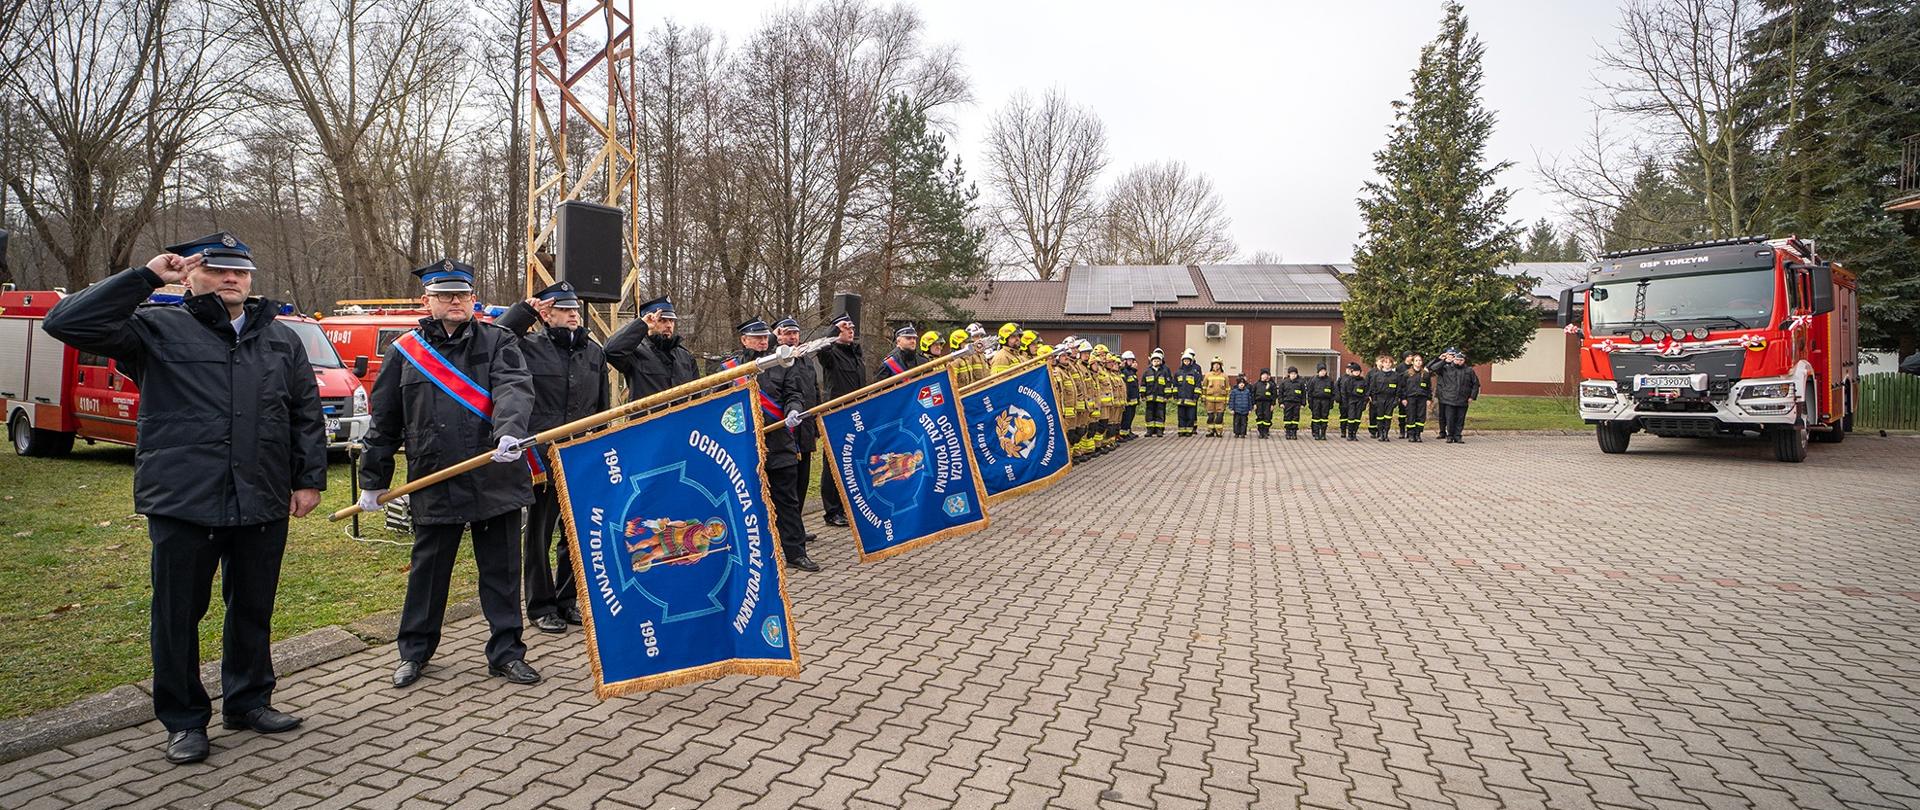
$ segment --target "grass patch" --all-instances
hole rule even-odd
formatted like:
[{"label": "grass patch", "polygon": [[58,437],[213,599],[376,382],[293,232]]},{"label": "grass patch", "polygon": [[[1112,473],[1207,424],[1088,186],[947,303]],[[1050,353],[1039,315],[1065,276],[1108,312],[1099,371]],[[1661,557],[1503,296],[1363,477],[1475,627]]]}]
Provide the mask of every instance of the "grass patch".
[{"label": "grass patch", "polygon": [[[0,717],[12,717],[62,705],[84,695],[152,677],[149,648],[150,550],[144,519],[132,512],[132,448],[82,445],[69,458],[25,458],[0,450],[0,647],[9,653],[0,659]],[[402,605],[410,556],[410,546],[358,542],[346,536],[349,522],[329,523],[324,516],[351,503],[347,464],[332,465],[321,507],[304,519],[292,519],[273,621],[273,638],[277,641],[326,625],[343,624]],[[202,660],[218,660],[224,614],[217,584],[209,612],[201,626]],[[449,596],[456,601],[475,594],[476,578],[468,545],[457,566]],[[362,519],[362,536],[407,543],[411,536],[389,531],[376,520]]]},{"label": "grass patch", "polygon": [[[1465,426],[1468,430],[1531,430],[1562,429],[1581,430],[1587,427],[1578,414],[1576,403],[1569,397],[1505,396],[1483,396],[1472,403],[1467,412]],[[1437,404],[1430,405],[1429,424],[1437,421]]]}]

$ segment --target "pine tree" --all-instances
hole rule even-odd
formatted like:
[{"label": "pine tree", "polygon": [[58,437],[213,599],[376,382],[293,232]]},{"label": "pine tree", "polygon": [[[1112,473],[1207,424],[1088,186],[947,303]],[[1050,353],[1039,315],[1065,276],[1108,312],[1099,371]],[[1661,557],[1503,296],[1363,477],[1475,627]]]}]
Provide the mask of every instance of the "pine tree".
[{"label": "pine tree", "polygon": [[1484,45],[1470,33],[1462,6],[1448,2],[1438,37],[1423,48],[1407,99],[1393,102],[1396,123],[1386,146],[1374,155],[1379,180],[1367,183],[1359,203],[1367,229],[1354,257],[1356,272],[1348,281],[1350,300],[1343,306],[1346,346],[1366,355],[1459,346],[1474,362],[1494,362],[1519,357],[1537,327],[1540,313],[1526,290],[1533,282],[1497,272],[1517,258],[1519,228],[1505,219],[1511,191],[1495,185],[1495,176],[1511,163],[1489,163],[1484,152],[1496,118],[1480,102]]},{"label": "pine tree", "polygon": [[955,316],[948,302],[968,292],[969,283],[985,275],[985,229],[976,224],[978,189],[968,181],[957,155],[950,160],[944,137],[906,99],[896,98],[889,102],[885,158],[881,165],[881,226],[883,233],[878,303],[884,316],[914,318],[939,313]]},{"label": "pine tree", "polygon": [[1604,225],[1603,251],[1625,250],[1708,239],[1712,236],[1704,202],[1674,179],[1676,172],[1668,170],[1649,156],[1637,170],[1626,198]]}]

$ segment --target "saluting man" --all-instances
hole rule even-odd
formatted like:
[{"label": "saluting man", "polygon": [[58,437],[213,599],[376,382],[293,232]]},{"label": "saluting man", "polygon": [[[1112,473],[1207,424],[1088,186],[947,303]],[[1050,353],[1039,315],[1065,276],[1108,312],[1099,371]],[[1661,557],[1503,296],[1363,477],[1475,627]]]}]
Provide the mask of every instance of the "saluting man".
[{"label": "saluting man", "polygon": [[[533,404],[528,429],[535,434],[603,411],[609,407],[607,363],[603,348],[588,335],[582,323],[582,304],[571,284],[563,280],[514,305],[494,323],[515,333],[533,383]],[[544,447],[535,447],[525,456],[534,482],[534,501],[528,512],[523,553],[526,614],[537,630],[549,633],[564,633],[568,624],[582,624],[575,593],[570,544],[562,541],[554,554],[554,533],[561,515],[557,487],[546,476]],[[543,326],[539,331],[531,331],[536,321]]]},{"label": "saluting man", "polygon": [[[215,569],[221,572],[226,609],[221,663],[224,727],[274,734],[296,728],[302,720],[270,707],[276,681],[270,654],[270,624],[290,515],[303,518],[317,505],[327,480],[324,420],[309,358],[299,337],[275,319],[281,304],[250,296],[254,268],[248,248],[223,231],[207,237],[167,248],[143,267],[123,271],[57,303],[44,319],[44,331],[74,348],[114,358],[142,390],[133,482],[135,511],[147,517],[153,594],[150,629],[155,714],[167,731],[165,759],[178,765],[206,760],[211,702],[201,682],[198,624],[207,611]],[[180,307],[139,307],[157,287],[184,282],[190,294]]]},{"label": "saluting man", "polygon": [[[758,403],[766,424],[784,426],[764,434],[765,456],[763,462],[774,507],[776,533],[787,567],[817,573],[822,568],[807,555],[804,526],[798,492],[806,483],[801,475],[794,434],[803,424],[803,392],[796,379],[800,372],[791,366],[771,368],[759,374],[760,395]],[[757,316],[737,326],[741,349],[723,363],[728,368],[749,363],[771,353],[769,344],[773,330]]]},{"label": "saluting man", "polygon": [[627,382],[629,400],[636,400],[693,381],[699,377],[697,359],[677,335],[677,316],[671,299],[663,296],[640,305],[638,317],[615,332],[604,347],[608,363],[621,372]]},{"label": "saluting man", "polygon": [[[856,327],[852,318],[845,314],[835,316],[831,324],[835,332],[835,341],[817,355],[828,399],[848,394],[864,386],[866,377],[863,349],[857,339]],[[849,525],[839,492],[834,482],[831,465],[822,465],[821,482],[821,494],[823,505],[823,521],[831,526],[845,527]]]},{"label": "saluting man", "polygon": [[473,267],[449,258],[412,271],[424,286],[423,303],[429,314],[388,348],[371,396],[372,422],[359,475],[361,510],[375,512],[392,479],[395,454],[405,440],[409,481],[490,452],[496,462],[413,493],[410,498],[414,543],[398,638],[399,663],[391,679],[397,689],[419,681],[440,640],[451,575],[463,530],[471,529],[481,605],[491,631],[486,647],[489,674],[517,684],[536,684],[541,677],[525,660],[521,615],[521,509],[533,503],[529,470],[516,446],[527,436],[534,402],[533,386],[517,339],[508,329],[474,320]]}]

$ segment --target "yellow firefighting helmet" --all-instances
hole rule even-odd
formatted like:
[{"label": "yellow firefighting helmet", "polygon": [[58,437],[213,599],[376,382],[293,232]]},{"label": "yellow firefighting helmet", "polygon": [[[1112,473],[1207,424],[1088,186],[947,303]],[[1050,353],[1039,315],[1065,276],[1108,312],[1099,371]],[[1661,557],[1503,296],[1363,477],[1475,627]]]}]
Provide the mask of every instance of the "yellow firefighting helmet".
[{"label": "yellow firefighting helmet", "polygon": [[[1048,356],[1053,353],[1053,347],[1045,344],[1040,344],[1035,351],[1037,356],[1043,358]],[[1024,333],[1027,337],[1033,335],[1031,331]],[[1031,344],[1031,339],[1027,341]]]},{"label": "yellow firefighting helmet", "polygon": [[932,350],[935,344],[939,342],[940,336],[936,330],[928,330],[921,335],[919,343],[919,350],[922,352],[928,352]]},{"label": "yellow firefighting helmet", "polygon": [[969,341],[969,334],[963,327],[952,331],[948,337],[948,344],[951,349],[957,350],[963,347]]},{"label": "yellow firefighting helmet", "polygon": [[1020,333],[1019,340],[1019,344],[1022,349],[1030,348],[1038,339],[1037,333],[1031,330],[1026,330]]},{"label": "yellow firefighting helmet", "polygon": [[1110,352],[1108,348],[1104,343],[1096,344],[1093,350],[1095,354],[1103,356],[1107,355]]},{"label": "yellow firefighting helmet", "polygon": [[1005,322],[998,330],[998,336],[1003,343],[1010,343],[1020,331],[1019,327],[1016,323],[1010,322]]}]

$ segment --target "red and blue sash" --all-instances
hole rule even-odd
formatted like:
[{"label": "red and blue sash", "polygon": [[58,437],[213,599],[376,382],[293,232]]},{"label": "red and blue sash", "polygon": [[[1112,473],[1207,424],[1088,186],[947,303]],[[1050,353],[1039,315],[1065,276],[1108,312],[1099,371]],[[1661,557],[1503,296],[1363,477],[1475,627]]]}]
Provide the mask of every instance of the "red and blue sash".
[{"label": "red and blue sash", "polygon": [[[404,359],[437,387],[456,401],[481,418],[490,422],[493,404],[490,392],[472,380],[422,338],[417,329],[406,332],[392,344]],[[534,484],[545,483],[547,475],[536,449],[524,454]]]},{"label": "red and blue sash", "polygon": [[884,364],[890,371],[892,375],[898,375],[904,373],[907,369],[900,363],[896,357],[890,354],[885,359]]},{"label": "red and blue sash", "polygon": [[[783,408],[764,393],[764,390],[756,390],[760,406],[770,422],[782,422],[785,418],[785,413]],[[736,368],[739,364],[738,359],[731,357],[724,361],[723,366],[729,369]],[[746,379],[742,377],[734,380],[735,386],[742,386],[746,384]]]}]

